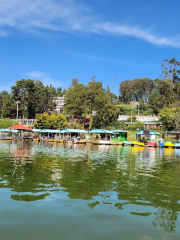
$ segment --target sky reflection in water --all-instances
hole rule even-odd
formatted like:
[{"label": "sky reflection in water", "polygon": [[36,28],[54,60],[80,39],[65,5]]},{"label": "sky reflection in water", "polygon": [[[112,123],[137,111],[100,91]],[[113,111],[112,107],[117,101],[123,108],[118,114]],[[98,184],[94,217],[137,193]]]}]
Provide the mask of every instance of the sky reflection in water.
[{"label": "sky reflection in water", "polygon": [[114,239],[121,238],[150,240],[155,239],[180,239],[180,221],[179,217],[180,205],[180,149],[169,149],[111,146],[96,146],[88,145],[84,146],[42,143],[24,142],[9,143],[1,141],[0,146],[0,218],[1,222],[0,231],[4,239],[55,239],[99,239]]}]

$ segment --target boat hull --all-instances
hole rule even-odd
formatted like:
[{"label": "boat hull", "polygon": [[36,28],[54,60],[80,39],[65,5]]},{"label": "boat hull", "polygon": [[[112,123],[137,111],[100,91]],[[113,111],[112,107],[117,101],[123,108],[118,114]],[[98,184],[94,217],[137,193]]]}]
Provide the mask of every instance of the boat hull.
[{"label": "boat hull", "polygon": [[166,142],[168,143],[164,143],[164,147],[172,148],[176,147],[174,146],[176,145],[170,142]]},{"label": "boat hull", "polygon": [[145,145],[148,147],[157,147],[157,143],[155,142],[149,142]]},{"label": "boat hull", "polygon": [[132,144],[132,142],[128,141],[123,141],[122,144],[124,146],[131,146]]},{"label": "boat hull", "polygon": [[134,141],[133,140],[131,145],[134,146],[146,147],[145,146],[145,144],[141,142]]}]

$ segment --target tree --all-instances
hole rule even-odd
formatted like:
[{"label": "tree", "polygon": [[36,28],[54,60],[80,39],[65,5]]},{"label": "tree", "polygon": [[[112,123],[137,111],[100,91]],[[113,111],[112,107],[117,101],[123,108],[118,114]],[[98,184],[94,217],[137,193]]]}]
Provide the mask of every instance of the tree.
[{"label": "tree", "polygon": [[75,86],[79,84],[79,80],[76,78],[74,78],[70,81],[72,81],[70,87],[70,88],[74,88]]},{"label": "tree", "polygon": [[169,108],[165,107],[160,111],[160,117],[159,121],[162,122],[163,126],[164,124],[165,126],[168,130],[170,130],[174,129],[176,125],[175,124],[175,113],[174,109]]},{"label": "tree", "polygon": [[4,101],[4,105],[2,110],[3,114],[3,117],[8,118],[16,119],[14,118],[16,118],[17,110],[16,111],[17,107],[17,106],[15,102],[12,94],[8,94],[5,99]]},{"label": "tree", "polygon": [[0,104],[1,118],[3,117],[4,106],[5,100],[8,95],[8,93],[5,89],[4,91],[1,91],[0,94]]},{"label": "tree", "polygon": [[131,92],[132,90],[132,81],[128,80],[124,80],[126,81],[122,81],[120,84],[120,93],[122,101],[123,102],[127,103],[128,102],[131,100],[132,96]]},{"label": "tree", "polygon": [[86,89],[86,103],[85,103],[90,113],[90,114],[92,118],[92,115],[93,111],[97,111],[97,108],[101,107],[102,108],[104,100],[104,99],[106,96],[104,89],[102,87],[102,82],[96,82],[93,75],[93,80],[87,84]]},{"label": "tree", "polygon": [[58,97],[62,97],[63,96],[61,87],[60,87],[56,89],[56,96]]},{"label": "tree", "polygon": [[39,86],[36,88],[35,97],[36,106],[35,111],[37,113],[41,113],[53,111],[55,109],[56,105],[54,100],[56,99],[56,89],[50,85],[51,86]]},{"label": "tree", "polygon": [[157,115],[162,108],[163,108],[164,104],[162,96],[156,92],[154,92],[149,98],[148,104],[149,104],[151,109],[153,109],[154,114],[155,114]]},{"label": "tree", "polygon": [[74,114],[82,116],[82,114],[86,112],[86,108],[85,104],[86,100],[86,89],[84,85],[82,84],[78,84],[73,88],[69,88],[65,96],[65,98],[64,100],[66,104],[64,108],[64,111],[67,113],[65,114],[76,115]]},{"label": "tree", "polygon": [[14,121],[9,118],[5,118],[1,120],[0,121],[0,127],[1,129],[5,129],[17,124],[18,124],[18,121]]},{"label": "tree", "polygon": [[62,114],[55,115],[54,113],[50,114],[46,112],[45,113],[37,115],[35,124],[34,125],[36,128],[41,129],[63,129],[67,127],[68,125],[68,123],[64,115]]},{"label": "tree", "polygon": [[25,114],[28,115],[25,117],[29,118],[33,118],[35,115],[35,92],[36,88],[35,83],[33,80],[29,79],[25,80],[26,79],[21,79],[23,80],[16,81],[16,85],[11,87],[14,100],[16,101],[20,101],[19,108],[20,115],[21,115],[24,120]]}]

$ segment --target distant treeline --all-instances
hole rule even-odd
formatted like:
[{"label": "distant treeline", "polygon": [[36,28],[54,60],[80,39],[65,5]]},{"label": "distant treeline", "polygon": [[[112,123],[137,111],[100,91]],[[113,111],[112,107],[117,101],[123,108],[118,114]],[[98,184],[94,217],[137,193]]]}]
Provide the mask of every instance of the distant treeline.
[{"label": "distant treeline", "polygon": [[[120,114],[129,114],[129,106],[132,101],[139,101],[139,109],[141,114],[159,114],[165,116],[169,116],[169,120],[161,118],[164,124],[169,128],[178,128],[178,124],[177,119],[180,119],[179,115],[180,101],[180,80],[179,76],[180,72],[180,64],[174,57],[170,60],[162,60],[162,75],[158,78],[154,80],[147,78],[137,78],[133,80],[125,80],[120,83],[120,87],[119,96],[114,95],[110,90],[109,85],[106,90],[102,86],[102,82],[97,82],[95,76],[93,76],[91,81],[85,85],[79,83],[77,78],[73,79],[69,88],[62,91],[60,87],[56,88],[51,85],[49,86],[44,86],[42,82],[38,80],[36,81],[29,79],[24,79],[16,81],[16,85],[11,87],[11,94],[4,90],[5,91],[0,92],[0,114],[1,118],[16,118],[17,106],[18,101],[18,113],[20,118],[35,118],[37,114],[41,114],[45,112],[52,113],[56,106],[54,101],[56,97],[65,95],[65,107],[63,113],[69,121],[73,121],[73,115],[80,116],[76,119],[81,119],[81,122],[85,121],[85,118],[89,118],[91,126],[98,127],[105,127],[115,125],[117,124],[117,116]],[[174,124],[169,123],[174,122]]]},{"label": "distant treeline", "polygon": [[16,81],[16,85],[11,87],[11,93],[7,93],[9,92],[5,91],[0,92],[0,114],[1,118],[12,118],[12,119],[16,118],[17,110],[17,102],[18,104],[18,116],[21,118],[35,118],[36,114],[41,113],[43,113],[47,111],[51,111],[55,108],[55,104],[53,101],[54,98],[58,96],[62,96],[64,92],[61,92],[61,88],[57,88],[57,89],[51,85],[49,86],[44,86],[42,82],[38,80],[36,81],[30,79],[24,80],[26,79],[24,79]]}]

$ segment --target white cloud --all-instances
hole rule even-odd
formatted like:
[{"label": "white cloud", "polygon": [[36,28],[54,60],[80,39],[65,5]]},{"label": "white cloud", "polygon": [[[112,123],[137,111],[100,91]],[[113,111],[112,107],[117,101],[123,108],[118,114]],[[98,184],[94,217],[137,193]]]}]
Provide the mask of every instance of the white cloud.
[{"label": "white cloud", "polygon": [[121,60],[123,61],[116,59],[106,58],[98,57],[90,55],[80,54],[72,52],[67,52],[67,54],[77,57],[87,58],[90,59],[98,61],[107,62],[112,62],[121,64],[126,65],[130,65],[131,63],[127,61]]},{"label": "white cloud", "polygon": [[31,71],[27,73],[24,74],[29,78],[30,78],[34,80],[39,80],[43,82],[43,85],[47,86],[48,84],[48,86],[52,85],[52,86],[57,88],[58,87],[66,86],[66,85],[70,83],[68,82],[56,81],[52,79],[52,78],[48,76],[48,74],[44,72],[35,71]]},{"label": "white cloud", "polygon": [[96,16],[93,13],[91,9],[84,5],[78,5],[75,0],[7,0],[0,0],[0,36],[4,36],[11,32],[12,29],[31,32],[32,33],[38,33],[44,30],[71,32],[89,33],[98,34],[105,34],[123,36],[130,36],[144,40],[153,44],[160,45],[166,45],[176,47],[180,47],[180,38],[178,35],[173,37],[162,37],[152,33],[149,28],[145,29],[135,26],[123,25],[120,23],[116,23],[105,21],[100,21],[100,17]]},{"label": "white cloud", "polygon": [[106,22],[102,22],[104,23],[95,23],[94,25],[94,29],[97,33],[98,34],[103,34],[101,33],[109,34],[131,36],[141,39],[145,40],[153,44],[162,45],[167,45],[176,47],[180,47],[180,40],[179,36],[177,36],[170,38],[163,37],[159,37],[153,34],[148,30],[150,29],[142,29],[136,26],[120,25],[116,23]]}]

